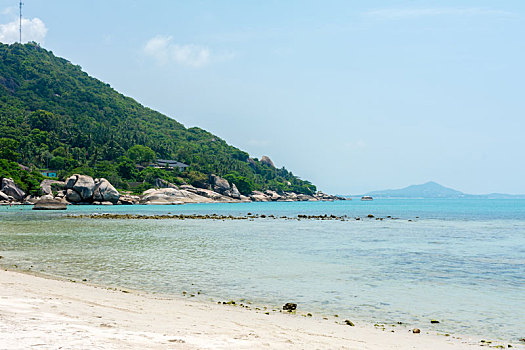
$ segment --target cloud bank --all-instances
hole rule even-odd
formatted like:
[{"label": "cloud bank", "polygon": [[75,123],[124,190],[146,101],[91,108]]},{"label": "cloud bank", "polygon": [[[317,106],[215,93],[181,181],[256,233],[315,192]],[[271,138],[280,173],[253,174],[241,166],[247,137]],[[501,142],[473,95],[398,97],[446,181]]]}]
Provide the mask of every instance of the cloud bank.
[{"label": "cloud bank", "polygon": [[[23,18],[22,21],[22,41],[25,42],[34,41],[40,43],[44,40],[48,30],[46,26],[43,21],[38,18],[29,19]],[[19,20],[15,20],[11,22],[6,24],[0,24],[0,42],[9,44],[19,41]]]},{"label": "cloud bank", "polygon": [[163,36],[159,35],[152,38],[147,42],[143,48],[143,52],[148,56],[153,57],[160,65],[173,64],[195,68],[203,67],[214,62],[222,62],[229,61],[236,57],[235,52],[213,52],[208,48],[203,46],[192,44],[186,44],[184,45],[173,43],[171,36]]},{"label": "cloud bank", "polygon": [[156,36],[149,40],[144,47],[144,53],[154,58],[161,64],[175,63],[181,65],[197,68],[202,67],[210,63],[211,57],[211,53],[208,48],[192,44],[182,45],[172,43],[172,37],[168,36]]},{"label": "cloud bank", "polygon": [[481,8],[425,8],[413,9],[405,8],[399,9],[391,8],[389,9],[383,9],[373,10],[365,12],[365,15],[382,19],[396,19],[415,18],[429,16],[440,16],[445,15],[464,16],[487,15],[509,16],[513,14],[507,11]]}]

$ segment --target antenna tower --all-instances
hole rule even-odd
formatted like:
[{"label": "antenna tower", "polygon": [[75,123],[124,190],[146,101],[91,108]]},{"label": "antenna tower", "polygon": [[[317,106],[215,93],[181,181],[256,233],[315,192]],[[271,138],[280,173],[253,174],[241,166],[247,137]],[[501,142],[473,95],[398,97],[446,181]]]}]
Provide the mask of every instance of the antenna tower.
[{"label": "antenna tower", "polygon": [[19,38],[21,44],[22,42],[22,8],[23,4],[21,0],[20,0],[19,5],[20,14],[19,25]]}]

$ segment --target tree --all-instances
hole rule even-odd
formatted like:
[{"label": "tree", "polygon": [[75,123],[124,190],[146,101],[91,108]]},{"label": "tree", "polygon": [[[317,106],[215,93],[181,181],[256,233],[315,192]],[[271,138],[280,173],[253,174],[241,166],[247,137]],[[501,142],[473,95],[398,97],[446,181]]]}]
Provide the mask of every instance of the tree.
[{"label": "tree", "polygon": [[155,161],[156,157],[156,155],[154,151],[150,148],[146,146],[139,145],[135,145],[128,150],[128,157],[132,160],[137,164],[146,164]]},{"label": "tree", "polygon": [[12,161],[16,161],[19,159],[20,155],[16,150],[17,150],[19,146],[19,142],[15,140],[7,138],[0,138],[0,159],[6,159]]},{"label": "tree", "polygon": [[29,124],[32,128],[37,129],[44,131],[50,131],[55,129],[58,125],[58,119],[51,113],[47,111],[41,110],[37,110],[30,115],[28,119]]}]

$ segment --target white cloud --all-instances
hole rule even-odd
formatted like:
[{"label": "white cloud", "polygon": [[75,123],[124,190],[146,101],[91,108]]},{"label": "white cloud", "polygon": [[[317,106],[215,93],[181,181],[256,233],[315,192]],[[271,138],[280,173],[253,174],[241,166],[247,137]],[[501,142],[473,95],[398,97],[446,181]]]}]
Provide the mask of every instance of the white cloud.
[{"label": "white cloud", "polygon": [[463,16],[486,15],[511,16],[513,13],[507,11],[479,8],[428,8],[410,9],[406,8],[400,9],[390,8],[392,9],[381,9],[368,11],[363,14],[381,19],[400,19],[421,17],[428,16],[435,16],[448,15]]},{"label": "white cloud", "polygon": [[[25,42],[34,41],[39,43],[43,41],[47,33],[47,28],[42,20],[38,18],[29,19],[23,18],[22,21],[22,41]],[[0,42],[7,43],[11,43],[19,41],[19,20],[15,20],[11,22],[6,24],[0,24]]]},{"label": "white cloud", "polygon": [[182,65],[196,68],[204,66],[210,63],[211,59],[211,53],[208,48],[193,44],[181,45],[172,43],[172,37],[168,36],[156,36],[149,40],[144,47],[144,52],[148,55],[154,58],[161,64],[167,64],[173,62]]}]

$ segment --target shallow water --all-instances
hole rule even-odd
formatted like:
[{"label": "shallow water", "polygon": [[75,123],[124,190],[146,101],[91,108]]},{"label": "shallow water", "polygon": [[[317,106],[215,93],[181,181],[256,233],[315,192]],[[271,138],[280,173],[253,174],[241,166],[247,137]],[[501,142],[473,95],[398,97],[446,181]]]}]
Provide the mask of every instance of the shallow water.
[{"label": "shallow water", "polygon": [[[151,214],[206,213],[241,215],[252,213],[294,216],[298,214],[326,214],[360,216],[363,220],[335,221],[264,219],[235,221],[205,220],[114,220],[65,218],[66,212],[35,212],[26,207],[0,208],[0,253],[3,265],[13,265],[75,279],[87,278],[91,282],[179,295],[183,291],[203,293],[198,297],[224,300],[245,298],[256,303],[278,306],[290,301],[298,302],[300,310],[328,315],[336,313],[352,320],[382,323],[402,322],[427,329],[515,341],[524,336],[525,313],[521,312],[525,301],[525,200],[379,200],[364,202],[291,203],[198,204],[179,206],[124,206],[104,207],[82,206],[69,207],[66,214],[102,212]],[[400,219],[382,221],[363,218],[369,213],[383,217],[390,215]],[[440,325],[430,325],[429,319],[440,319]]]}]

